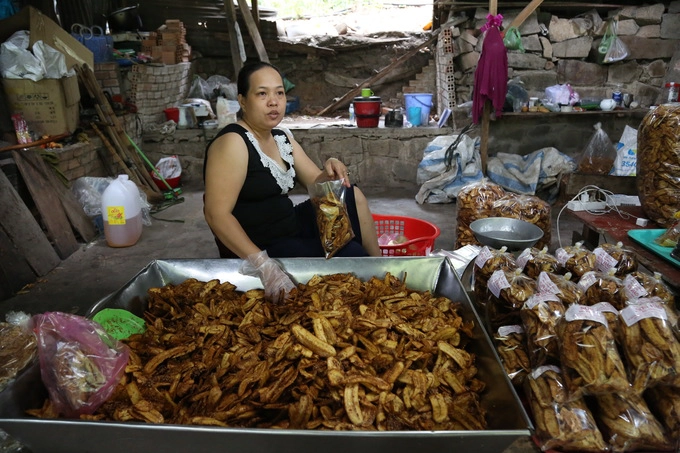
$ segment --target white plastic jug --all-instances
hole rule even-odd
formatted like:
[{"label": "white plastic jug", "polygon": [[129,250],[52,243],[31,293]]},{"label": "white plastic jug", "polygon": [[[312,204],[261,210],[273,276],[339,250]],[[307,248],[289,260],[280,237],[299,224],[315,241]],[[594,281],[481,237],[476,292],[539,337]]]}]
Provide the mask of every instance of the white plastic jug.
[{"label": "white plastic jug", "polygon": [[139,190],[134,182],[130,181],[128,175],[119,175],[119,176],[107,186],[102,195],[102,213],[105,237],[110,247],[125,247],[134,245],[140,238],[142,231],[142,215]]}]

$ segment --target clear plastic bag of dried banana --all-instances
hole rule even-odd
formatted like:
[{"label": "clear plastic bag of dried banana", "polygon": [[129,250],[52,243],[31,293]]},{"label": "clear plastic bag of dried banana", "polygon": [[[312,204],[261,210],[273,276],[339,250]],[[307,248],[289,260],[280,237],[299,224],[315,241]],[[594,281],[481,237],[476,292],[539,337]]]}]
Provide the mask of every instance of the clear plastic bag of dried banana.
[{"label": "clear plastic bag of dried banana", "polygon": [[536,435],[543,451],[553,450],[564,451],[595,452],[603,452],[608,450],[608,446],[605,442],[593,416],[582,397],[575,398],[570,396],[565,387],[560,367],[550,365],[536,368],[525,379],[525,392],[528,397],[536,429]]},{"label": "clear plastic bag of dried banana", "polygon": [[14,312],[7,315],[7,322],[0,322],[0,392],[2,392],[5,388],[17,375],[21,371],[34,359],[37,353],[37,341],[28,324],[30,317],[27,315]]},{"label": "clear plastic bag of dried banana", "polygon": [[565,306],[583,303],[585,296],[584,289],[575,282],[571,280],[571,273],[568,272],[563,275],[544,271],[539,274],[537,280],[537,286],[539,293],[547,293],[556,295]]},{"label": "clear plastic bag of dried banana", "polygon": [[72,418],[93,413],[111,396],[124,373],[130,354],[128,347],[110,335],[96,322],[81,316],[59,312],[48,312],[32,316],[31,322],[36,335],[41,376],[54,409],[54,414]]},{"label": "clear plastic bag of dried banana", "polygon": [[470,224],[474,221],[483,218],[494,217],[494,211],[493,206],[494,202],[506,195],[506,191],[499,185],[492,182],[485,178],[481,180],[464,186],[460,190],[457,196],[457,233],[455,247],[457,249],[469,244],[482,246],[481,245],[470,228]]},{"label": "clear plastic bag of dried banana", "polygon": [[487,283],[490,276],[497,270],[513,270],[518,268],[513,254],[507,251],[505,247],[497,250],[484,245],[475,259],[472,272],[473,276],[473,291],[476,305],[482,310],[485,306],[488,297],[487,290]]},{"label": "clear plastic bag of dried banana", "polygon": [[486,319],[491,332],[504,325],[522,324],[520,311],[525,302],[533,295],[537,292],[536,281],[525,275],[518,269],[512,270],[498,270],[493,273],[487,282],[488,292],[488,296],[486,304]]},{"label": "clear plastic bag of dried banana", "polygon": [[526,334],[526,341],[530,362],[533,368],[549,364],[559,365],[559,350],[555,327],[559,319],[564,315],[565,307],[556,295],[546,293],[539,293],[531,296],[519,311]]},{"label": "clear plastic bag of dried banana", "polygon": [[623,281],[619,278],[615,276],[615,269],[611,269],[607,272],[595,271],[586,272],[579,280],[577,284],[583,288],[585,295],[582,303],[585,305],[594,305],[603,301],[608,302],[619,310],[625,306],[626,300],[623,288]]},{"label": "clear plastic bag of dried banana", "polygon": [[311,202],[314,207],[316,215],[316,219],[321,242],[325,253],[325,258],[331,258],[340,249],[348,243],[354,238],[354,234],[346,207],[345,202],[345,192],[344,179],[328,181],[311,185],[308,190]]},{"label": "clear plastic bag of dried banana", "polygon": [[660,273],[656,272],[649,274],[644,272],[636,271],[626,276],[623,281],[625,296],[627,300],[642,297],[659,297],[666,305],[675,306],[675,297],[668,286],[664,282]]},{"label": "clear plastic bag of dried banana", "polygon": [[502,198],[493,203],[494,216],[512,218],[522,220],[536,225],[544,232],[543,236],[538,240],[534,246],[539,249],[550,246],[551,242],[551,207],[549,203],[536,196],[530,195],[520,195],[509,193]]},{"label": "clear plastic bag of dried banana", "polygon": [[578,242],[571,246],[566,246],[559,248],[555,251],[555,255],[559,263],[565,270],[565,272],[571,272],[573,280],[578,280],[587,272],[596,270],[596,256],[594,253],[583,246],[583,242]]},{"label": "clear plastic bag of dried banana", "polygon": [[558,273],[560,266],[556,257],[548,252],[548,247],[546,246],[541,249],[535,247],[531,247],[524,250],[516,259],[517,265],[528,276],[532,278],[537,278],[541,272]]},{"label": "clear plastic bag of dried banana", "polygon": [[677,452],[680,448],[680,388],[668,386],[657,386],[647,390],[644,395],[645,399],[649,406],[652,412],[667,430],[667,435],[670,439],[672,444],[676,447]]},{"label": "clear plastic bag of dried banana", "polygon": [[665,227],[670,227],[674,219],[674,214],[680,210],[680,138],[677,132],[680,127],[680,103],[658,105],[655,109],[650,110],[643,119],[638,130],[637,171],[636,183],[639,194],[640,203],[648,218]]},{"label": "clear plastic bag of dried banana", "polygon": [[520,325],[501,326],[494,335],[494,343],[504,369],[511,382],[516,386],[520,386],[524,380],[531,367],[526,347],[526,336],[524,328]]},{"label": "clear plastic bag of dried banana", "polygon": [[609,443],[613,452],[642,451],[656,452],[669,451],[674,451],[670,440],[666,435],[664,428],[652,413],[642,396],[631,392],[627,393],[609,393],[595,396],[596,406],[594,415],[600,427],[604,440]]},{"label": "clear plastic bag of dried banana", "polygon": [[647,388],[662,384],[680,387],[680,343],[673,332],[672,323],[665,305],[655,298],[641,298],[634,301],[620,311],[620,344],[629,365],[632,380],[635,390],[642,392]]},{"label": "clear plastic bag of dried banana", "polygon": [[633,272],[637,271],[638,267],[637,259],[633,251],[623,246],[622,241],[615,244],[609,243],[603,243],[593,250],[596,256],[597,269],[603,272],[607,272],[608,270],[614,268],[616,277],[622,277]]},{"label": "clear plastic bag of dried banana", "polygon": [[614,306],[607,302],[600,302],[591,306],[594,309],[602,313],[606,319],[610,330],[614,337],[615,342],[618,344],[620,337],[620,329],[619,325],[620,325],[619,311]]},{"label": "clear plastic bag of dried banana", "polygon": [[680,220],[680,210],[673,215],[673,221],[669,227],[659,236],[654,240],[655,243],[663,247],[676,247],[680,239]]},{"label": "clear plastic bag of dried banana", "polygon": [[558,322],[556,328],[560,354],[560,359],[567,389],[571,395],[592,395],[616,392],[628,392],[632,390],[623,361],[617,349],[615,339],[603,313],[593,307],[582,305],[573,305],[568,307],[564,315]]}]

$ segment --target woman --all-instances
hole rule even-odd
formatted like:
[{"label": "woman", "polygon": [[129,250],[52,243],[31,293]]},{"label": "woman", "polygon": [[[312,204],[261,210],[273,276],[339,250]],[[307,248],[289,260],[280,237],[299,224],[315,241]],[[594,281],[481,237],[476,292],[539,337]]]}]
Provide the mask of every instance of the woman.
[{"label": "woman", "polygon": [[288,292],[294,285],[271,257],[325,257],[319,236],[314,209],[309,200],[294,206],[288,194],[297,181],[306,187],[317,182],[343,179],[346,187],[346,202],[355,237],[351,242],[337,252],[335,256],[381,256],[374,224],[364,193],[350,184],[348,168],[336,158],[329,158],[320,170],[288,132],[276,128],[285,115],[286,98],[282,75],[277,68],[268,63],[258,62],[244,67],[238,75],[237,86],[240,109],[238,121],[223,128],[208,146],[204,163],[205,194],[204,201],[205,218],[215,237],[221,257],[245,259],[241,272],[261,277],[267,296],[277,300],[281,291]]}]

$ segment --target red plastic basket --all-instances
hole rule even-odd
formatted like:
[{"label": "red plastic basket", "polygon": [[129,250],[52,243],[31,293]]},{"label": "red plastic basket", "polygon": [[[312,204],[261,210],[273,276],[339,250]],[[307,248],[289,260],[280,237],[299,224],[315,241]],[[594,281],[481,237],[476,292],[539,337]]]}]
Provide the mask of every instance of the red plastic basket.
[{"label": "red plastic basket", "polygon": [[400,244],[388,245],[381,245],[380,248],[383,256],[427,256],[433,248],[435,239],[440,235],[440,229],[435,225],[426,221],[410,217],[373,214],[374,221],[378,238],[385,234],[395,234],[402,235],[409,240]]}]

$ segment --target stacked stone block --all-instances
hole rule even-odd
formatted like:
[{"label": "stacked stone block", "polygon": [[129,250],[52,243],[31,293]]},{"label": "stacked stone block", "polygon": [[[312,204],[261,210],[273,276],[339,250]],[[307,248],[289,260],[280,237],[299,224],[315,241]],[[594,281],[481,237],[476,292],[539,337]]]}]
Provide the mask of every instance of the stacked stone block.
[{"label": "stacked stone block", "polygon": [[190,88],[192,72],[191,63],[185,62],[172,65],[159,65],[155,64],[139,65],[134,65],[130,74],[130,88],[129,99],[137,108],[137,116],[141,121],[143,128],[152,124],[159,124],[165,121],[164,109],[182,104]]}]

